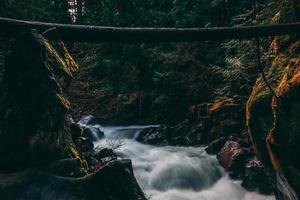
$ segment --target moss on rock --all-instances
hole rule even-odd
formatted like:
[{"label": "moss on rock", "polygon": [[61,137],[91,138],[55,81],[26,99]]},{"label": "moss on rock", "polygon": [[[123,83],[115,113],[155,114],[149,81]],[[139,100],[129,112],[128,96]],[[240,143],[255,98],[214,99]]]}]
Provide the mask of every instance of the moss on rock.
[{"label": "moss on rock", "polygon": [[0,170],[9,171],[38,166],[59,159],[69,157],[73,154],[76,154],[76,148],[70,148],[74,145],[71,138],[69,128],[66,122],[66,113],[70,106],[69,101],[64,97],[64,93],[68,86],[74,73],[79,68],[68,52],[62,42],[53,45],[35,31],[31,31],[21,35],[12,43],[12,50],[6,61],[4,77],[2,83],[0,102]]},{"label": "moss on rock", "polygon": [[297,157],[300,152],[300,125],[299,121],[300,117],[300,96],[300,42],[298,36],[288,36],[284,37],[276,37],[271,46],[275,56],[270,66],[267,70],[267,80],[275,91],[277,97],[273,96],[260,76],[257,80],[247,104],[247,124],[254,147],[256,152],[263,161],[277,174],[284,175],[287,179],[288,183],[296,192],[299,197],[300,193],[300,163]]}]

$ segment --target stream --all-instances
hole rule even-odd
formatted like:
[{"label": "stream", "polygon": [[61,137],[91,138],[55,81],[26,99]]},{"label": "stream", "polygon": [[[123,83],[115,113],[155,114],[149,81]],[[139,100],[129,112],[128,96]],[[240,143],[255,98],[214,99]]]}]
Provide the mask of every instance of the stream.
[{"label": "stream", "polygon": [[[167,146],[158,146],[143,144],[135,140],[138,135],[143,129],[156,126],[117,126],[111,127],[94,124],[88,124],[92,116],[86,116],[77,123],[90,129],[94,135],[95,140],[94,144],[95,148],[100,147],[106,147],[113,148],[120,158],[128,158],[132,160],[133,168],[135,176],[139,184],[145,193],[147,198],[151,200],[275,200],[274,196],[264,196],[254,192],[248,192],[241,187],[241,182],[232,180],[219,164],[215,156],[208,155],[205,151],[205,147],[189,147]],[[99,129],[104,132],[104,138],[100,139],[96,133]]]}]

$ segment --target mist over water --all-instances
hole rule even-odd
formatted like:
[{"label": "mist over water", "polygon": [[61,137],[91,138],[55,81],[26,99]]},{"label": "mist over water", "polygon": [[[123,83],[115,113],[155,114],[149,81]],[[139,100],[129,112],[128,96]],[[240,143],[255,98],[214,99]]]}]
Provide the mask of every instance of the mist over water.
[{"label": "mist over water", "polygon": [[204,147],[189,147],[167,146],[156,146],[139,143],[135,139],[138,134],[145,128],[154,126],[132,126],[106,127],[99,125],[87,125],[91,117],[90,115],[81,119],[79,124],[91,129],[96,134],[96,128],[104,132],[104,138],[99,140],[94,143],[96,147],[103,147],[120,146],[114,151],[122,158],[128,158],[132,160],[134,173],[136,178],[146,195],[152,200],[275,200],[274,196],[264,196],[254,192],[248,192],[242,188],[240,182],[231,180],[223,169],[219,164],[216,158],[207,154]]}]

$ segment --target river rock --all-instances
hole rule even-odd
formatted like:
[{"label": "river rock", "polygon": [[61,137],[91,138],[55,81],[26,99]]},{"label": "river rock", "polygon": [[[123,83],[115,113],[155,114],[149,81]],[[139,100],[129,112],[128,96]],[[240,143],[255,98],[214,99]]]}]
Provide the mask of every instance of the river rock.
[{"label": "river rock", "polygon": [[[115,160],[96,170],[88,176],[80,177],[67,177],[47,172],[43,169],[40,168],[6,174],[0,174],[0,199],[11,200],[37,199],[42,200],[64,199],[81,200],[141,200],[146,200],[146,199],[133,174],[132,165],[130,160]],[[52,166],[52,171],[56,166]]]},{"label": "river rock", "polygon": [[117,157],[117,156],[112,149],[107,148],[103,148],[101,149],[96,153],[95,158],[100,161],[105,158],[109,157],[113,159],[116,159]]},{"label": "river rock", "polygon": [[244,143],[242,139],[235,137],[231,136],[221,149],[219,153],[217,154],[217,158],[222,166],[227,170],[232,177],[236,178],[240,177],[243,173],[244,169],[244,164],[247,159],[252,157],[255,155],[254,154],[251,148]]},{"label": "river rock", "polygon": [[74,123],[73,123],[70,125],[70,129],[73,141],[76,141],[78,138],[82,136],[83,130],[78,124]]},{"label": "river rock", "polygon": [[79,137],[78,141],[78,145],[81,152],[84,153],[89,153],[94,151],[94,146],[93,142],[89,139],[84,137]]},{"label": "river rock", "polygon": [[245,164],[245,172],[242,179],[242,186],[248,190],[251,191],[258,191],[263,194],[270,194],[273,192],[266,174],[265,168],[260,160],[259,160],[255,157],[252,158],[247,160]]},{"label": "river rock", "polygon": [[83,132],[83,136],[90,139],[92,141],[98,141],[98,140],[103,138],[104,136],[104,132],[102,131],[98,128],[93,127],[91,126],[87,126],[89,127],[84,127]]},{"label": "river rock", "polygon": [[193,127],[188,120],[185,121],[179,124],[172,126],[166,125],[162,125],[159,127],[148,128],[143,130],[136,139],[141,142],[149,144],[153,144],[162,145],[166,144],[170,145],[187,146],[191,146],[196,145],[203,144],[203,141],[206,139],[204,135],[202,131],[201,133],[201,126],[194,125]]},{"label": "river rock", "polygon": [[216,153],[220,152],[221,148],[224,146],[228,139],[228,137],[222,137],[220,138],[215,140],[210,143],[209,144],[205,150],[208,154],[218,154]]},{"label": "river rock", "polygon": [[161,127],[147,128],[140,132],[140,133],[136,139],[138,141],[149,144],[166,144],[167,142],[168,135],[168,131],[169,131],[167,126],[159,126]]}]

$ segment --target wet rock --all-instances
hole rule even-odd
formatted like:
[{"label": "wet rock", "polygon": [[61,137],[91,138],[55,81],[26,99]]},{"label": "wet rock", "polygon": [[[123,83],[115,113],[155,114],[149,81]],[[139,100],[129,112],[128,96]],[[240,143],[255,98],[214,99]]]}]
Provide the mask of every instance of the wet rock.
[{"label": "wet rock", "polygon": [[86,127],[83,129],[83,133],[82,135],[87,138],[88,138],[92,141],[97,141],[103,138],[104,136],[104,132],[102,131],[98,128],[93,127],[89,126],[90,127]]},{"label": "wet rock", "polygon": [[179,136],[171,138],[168,140],[168,144],[173,145],[187,146],[190,142],[190,139],[188,137],[182,136]]},{"label": "wet rock", "polygon": [[272,193],[272,189],[269,182],[268,178],[266,174],[265,168],[262,163],[263,162],[259,161],[255,156],[254,158],[248,159],[245,164],[245,172],[242,179],[242,186],[248,190],[251,191],[258,191],[263,194],[270,194]]},{"label": "wet rock", "polygon": [[164,145],[166,144],[171,145],[186,146],[190,146],[202,144],[206,144],[204,143],[210,139],[206,136],[210,134],[205,134],[205,132],[202,132],[202,127],[197,125],[191,125],[189,121],[185,121],[181,123],[174,126],[163,125],[159,127],[149,128],[143,130],[136,139],[141,142],[149,144]]},{"label": "wet rock", "polygon": [[142,131],[141,132],[136,139],[138,141],[149,144],[162,144],[166,143],[166,141],[168,137],[168,127],[166,126],[161,126],[157,128],[149,128],[145,129]]},{"label": "wet rock", "polygon": [[82,200],[99,200],[97,199],[106,200],[146,200],[146,199],[133,174],[132,165],[130,160],[115,160],[98,169],[93,173],[83,177],[78,178],[53,174],[46,172],[42,169],[32,169],[15,173],[5,174],[0,174],[0,199],[11,200],[38,199],[43,200],[63,199]]},{"label": "wet rock", "polygon": [[187,145],[190,146],[198,145],[203,144],[207,144],[208,138],[209,138],[209,134],[206,133],[208,132],[203,132],[201,126],[193,126],[195,127],[191,127],[191,129],[185,137],[189,140],[188,141]]},{"label": "wet rock", "polygon": [[95,158],[100,161],[105,158],[109,157],[115,159],[117,158],[117,156],[112,149],[106,148],[102,148],[104,149],[101,149],[96,153]]},{"label": "wet rock", "polygon": [[80,137],[82,136],[83,130],[78,124],[73,123],[70,125],[70,129],[73,141],[75,141]]},{"label": "wet rock", "polygon": [[222,166],[226,169],[233,178],[240,178],[242,175],[244,171],[244,164],[247,159],[253,157],[254,155],[253,151],[252,150],[249,146],[245,146],[246,144],[239,138],[238,138],[231,136],[221,149],[219,153],[217,154],[217,158]]},{"label": "wet rock", "polygon": [[77,141],[78,141],[77,143],[80,151],[83,153],[90,153],[94,151],[94,146],[93,142],[89,139],[84,137],[79,137]]},{"label": "wet rock", "polygon": [[220,138],[215,140],[210,143],[205,150],[208,154],[218,154],[216,153],[220,152],[221,148],[224,146],[228,139],[228,137],[222,137]]},{"label": "wet rock", "polygon": [[53,162],[47,165],[45,171],[51,174],[60,176],[71,177],[81,177],[85,175],[82,170],[81,166],[81,162],[80,159],[76,159],[66,158],[68,159],[64,159],[57,161]]}]

